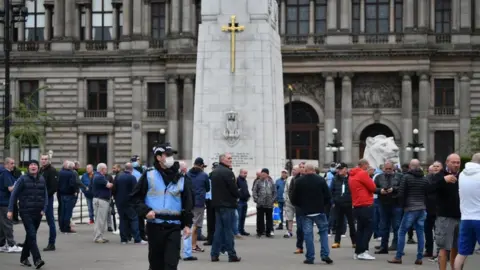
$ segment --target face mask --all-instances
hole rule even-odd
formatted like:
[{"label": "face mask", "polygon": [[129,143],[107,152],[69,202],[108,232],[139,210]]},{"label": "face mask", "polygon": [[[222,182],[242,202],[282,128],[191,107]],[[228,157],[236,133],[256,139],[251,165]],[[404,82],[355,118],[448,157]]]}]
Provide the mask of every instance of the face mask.
[{"label": "face mask", "polygon": [[137,162],[133,162],[132,165],[134,167],[139,167],[139,163]]},{"label": "face mask", "polygon": [[164,166],[168,168],[172,167],[173,166],[175,161],[173,157],[174,156],[169,156],[171,157],[167,157],[164,162]]},{"label": "face mask", "polygon": [[336,171],[336,168],[330,168],[330,172],[332,172],[332,173]]}]

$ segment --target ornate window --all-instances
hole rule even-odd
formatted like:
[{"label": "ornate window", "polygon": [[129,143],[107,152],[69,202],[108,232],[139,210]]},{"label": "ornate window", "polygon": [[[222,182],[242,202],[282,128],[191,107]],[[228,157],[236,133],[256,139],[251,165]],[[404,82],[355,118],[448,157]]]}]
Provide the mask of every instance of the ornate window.
[{"label": "ornate window", "polygon": [[447,34],[451,33],[451,25],[452,1],[450,0],[436,0],[435,3],[435,33],[440,34]]},{"label": "ornate window", "polygon": [[161,40],[165,39],[166,34],[165,21],[165,3],[151,3],[151,33],[152,39],[157,40]]},{"label": "ornate window", "polygon": [[19,84],[20,87],[19,92],[19,96],[20,102],[22,102],[26,107],[27,108],[31,110],[38,110],[39,102],[39,97],[38,93],[39,83],[37,80],[26,80],[24,81],[20,81]]},{"label": "ornate window", "polygon": [[451,79],[434,79],[434,99],[435,115],[454,115],[455,99],[455,82],[453,78]]},{"label": "ornate window", "polygon": [[108,85],[107,80],[89,80],[88,83],[87,96],[88,94],[88,110],[95,111],[100,111],[107,110],[107,94],[108,96],[107,85]]},{"label": "ornate window", "polygon": [[[286,21],[286,35],[297,39],[292,42],[299,42],[306,43],[309,30],[309,18],[310,0],[287,0],[286,5],[287,12]],[[303,36],[305,38],[298,39]],[[289,40],[286,41],[289,42]]]},{"label": "ornate window", "polygon": [[[287,159],[297,159],[318,160],[319,156],[319,136],[318,127],[319,119],[317,114],[311,106],[302,102],[292,102],[292,125],[289,124],[290,112],[290,107],[288,103],[285,107],[286,139],[287,155]],[[291,142],[291,148],[290,145],[290,133],[292,137]]]},{"label": "ornate window", "polygon": [[315,3],[315,33],[320,34],[325,34],[327,29],[327,0],[316,0]]},{"label": "ornate window", "polygon": [[107,41],[112,40],[113,22],[113,11],[112,0],[96,0],[92,2],[92,39],[94,40]]},{"label": "ornate window", "polygon": [[91,164],[95,167],[98,163],[108,163],[107,157],[108,149],[108,134],[93,134],[87,136],[87,164]]},{"label": "ornate window", "polygon": [[394,28],[396,33],[402,33],[403,31],[403,0],[395,0],[395,7],[394,5],[395,13],[395,22]]},{"label": "ornate window", "polygon": [[25,23],[25,41],[44,41],[44,34],[45,22],[46,18],[45,13],[44,0],[38,0],[33,2],[27,1],[25,4],[28,9],[28,13],[27,20]]},{"label": "ornate window", "polygon": [[389,20],[390,10],[389,5],[390,0],[365,0],[365,29],[366,33],[373,34],[384,34],[389,32]]}]

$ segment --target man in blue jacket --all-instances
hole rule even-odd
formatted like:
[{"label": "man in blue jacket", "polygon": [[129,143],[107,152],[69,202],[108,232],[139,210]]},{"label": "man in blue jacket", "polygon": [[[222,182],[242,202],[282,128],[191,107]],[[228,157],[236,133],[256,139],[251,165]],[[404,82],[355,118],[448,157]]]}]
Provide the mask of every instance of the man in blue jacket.
[{"label": "man in blue jacket", "polygon": [[39,173],[39,162],[36,160],[31,160],[28,169],[28,173],[20,177],[15,184],[10,200],[7,215],[8,219],[13,219],[13,214],[14,206],[19,200],[19,212],[26,232],[26,236],[20,260],[21,264],[28,267],[32,266],[29,260],[29,258],[31,252],[36,269],[41,268],[45,263],[41,258],[37,243],[37,232],[41,222],[42,217],[47,210],[48,200],[47,186],[43,177]]},{"label": "man in blue jacket", "polygon": [[284,192],[286,180],[288,177],[288,171],[284,169],[281,172],[281,178],[277,179],[275,185],[276,185],[277,195],[276,201],[277,201],[279,209],[280,209],[280,222],[277,228],[277,230],[283,230],[284,214],[283,216],[284,208]]},{"label": "man in blue jacket", "polygon": [[209,176],[204,172],[204,168],[207,167],[204,163],[204,160],[200,157],[195,159],[193,167],[187,172],[187,177],[191,179],[192,183],[195,202],[193,212],[192,244],[193,250],[199,252],[204,252],[204,250],[197,245],[197,228],[201,228],[203,224],[205,209],[206,193],[210,191]]},{"label": "man in blue jacket", "polygon": [[17,246],[14,240],[13,229],[13,221],[7,218],[8,207],[12,190],[13,192],[14,183],[16,180],[12,173],[15,163],[12,158],[7,157],[4,162],[4,167],[0,167],[0,252],[20,252],[23,250]]},{"label": "man in blue jacket", "polygon": [[82,175],[81,180],[81,182],[88,188],[83,188],[81,189],[84,194],[85,198],[86,198],[89,215],[89,223],[90,225],[94,224],[94,218],[93,201],[93,197],[92,186],[94,175],[95,175],[92,164],[88,164],[86,167],[86,172]]},{"label": "man in blue jacket", "polygon": [[74,233],[76,232],[70,228],[71,220],[76,200],[77,184],[76,182],[77,178],[76,174],[73,171],[75,166],[74,162],[67,161],[64,168],[59,172],[58,177],[58,192],[62,201],[61,206],[61,216],[57,219],[59,219],[59,223],[60,231],[64,233]]}]

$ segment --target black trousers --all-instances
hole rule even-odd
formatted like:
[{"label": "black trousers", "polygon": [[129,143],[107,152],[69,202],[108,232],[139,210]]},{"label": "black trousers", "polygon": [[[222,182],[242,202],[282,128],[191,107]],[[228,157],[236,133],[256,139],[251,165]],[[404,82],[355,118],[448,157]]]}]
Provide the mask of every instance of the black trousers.
[{"label": "black trousers", "polygon": [[215,231],[215,211],[211,204],[211,200],[206,200],[207,220],[207,242],[210,244],[212,244]]},{"label": "black trousers", "polygon": [[355,254],[361,254],[369,250],[369,243],[373,233],[373,225],[374,207],[372,204],[371,206],[357,207],[353,208],[353,214],[357,222],[356,245]]},{"label": "black trousers", "polygon": [[57,221],[60,229],[62,227],[61,224],[62,219],[61,216],[62,211],[61,207],[62,207],[61,201],[62,203],[61,196],[57,191],[56,195],[57,199]]},{"label": "black trousers", "polygon": [[257,222],[257,234],[261,236],[264,232],[266,235],[270,235],[273,230],[273,208],[257,207],[256,224]]},{"label": "black trousers", "polygon": [[148,258],[151,270],[177,270],[179,260],[179,256],[181,244],[181,229],[179,225],[163,224],[156,224],[148,222],[147,224],[148,242],[149,249]]},{"label": "black trousers", "polygon": [[351,205],[344,205],[338,204],[336,205],[335,206],[335,213],[336,227],[335,232],[336,230],[335,239],[335,243],[340,243],[341,239],[342,232],[344,227],[345,217],[346,216],[349,228],[349,234],[353,245],[354,244],[356,243],[356,233],[355,224],[353,216],[352,207]]},{"label": "black trousers", "polygon": [[436,217],[436,215],[434,215],[427,213],[427,216],[424,227],[425,241],[425,252],[430,255],[433,255],[434,246],[433,235],[434,228]]},{"label": "black trousers", "polygon": [[146,237],[147,233],[145,227],[145,217],[139,216],[138,217],[138,225],[140,234],[140,238],[143,240],[145,240],[148,238]]}]

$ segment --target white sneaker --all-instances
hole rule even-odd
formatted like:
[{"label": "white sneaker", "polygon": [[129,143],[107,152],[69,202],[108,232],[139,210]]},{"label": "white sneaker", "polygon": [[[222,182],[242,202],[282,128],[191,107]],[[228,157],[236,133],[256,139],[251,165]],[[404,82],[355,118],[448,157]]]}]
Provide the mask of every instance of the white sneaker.
[{"label": "white sneaker", "polygon": [[15,245],[11,247],[8,247],[8,251],[6,252],[11,253],[18,253],[22,252],[22,248]]},{"label": "white sneaker", "polygon": [[346,238],[346,235],[344,234],[340,236],[343,238]]},{"label": "white sneaker", "polygon": [[121,234],[120,233],[119,230],[115,230],[117,231],[113,231],[112,234],[117,235]]},{"label": "white sneaker", "polygon": [[146,245],[149,243],[146,241],[142,240],[139,242],[134,244],[141,245]]},{"label": "white sneaker", "polygon": [[274,232],[273,231],[269,234],[273,236],[274,236]]},{"label": "white sneaker", "polygon": [[382,239],[383,238],[379,237],[375,239],[376,241],[380,242]]},{"label": "white sneaker", "polygon": [[9,248],[8,245],[7,245],[0,247],[0,252],[8,252]]},{"label": "white sneaker", "polygon": [[375,257],[371,256],[368,252],[364,252],[364,253],[358,255],[357,258],[360,260],[375,260]]},{"label": "white sneaker", "polygon": [[358,258],[358,255],[354,253],[353,258],[355,260],[359,259]]}]

